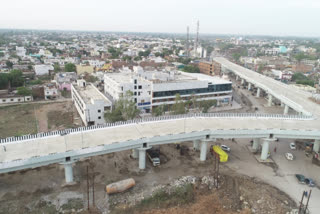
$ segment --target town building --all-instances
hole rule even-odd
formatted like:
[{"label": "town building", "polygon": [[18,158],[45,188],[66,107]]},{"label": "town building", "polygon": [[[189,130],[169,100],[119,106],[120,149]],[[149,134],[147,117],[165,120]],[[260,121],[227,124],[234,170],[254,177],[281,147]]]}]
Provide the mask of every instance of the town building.
[{"label": "town building", "polygon": [[50,83],[44,86],[44,94],[45,100],[49,100],[56,99],[58,95],[58,90],[56,84],[52,83]]},{"label": "town building", "polygon": [[110,111],[112,108],[112,102],[104,95],[93,85],[91,83],[87,84],[85,80],[78,80],[77,83],[73,83],[71,86],[71,93],[72,99],[77,110],[85,126],[98,125],[104,125],[106,122],[104,118],[104,113]]},{"label": "town building", "polygon": [[62,91],[71,91],[71,84],[77,80],[77,74],[74,72],[59,72],[61,73],[57,73],[55,77],[55,80],[58,86],[58,89]]},{"label": "town building", "polygon": [[176,94],[180,94],[182,100],[187,101],[194,97],[199,101],[204,100],[217,100],[218,104],[221,105],[229,104],[232,99],[232,93],[231,82],[220,78],[196,73],[189,73],[177,71],[169,71],[165,70],[161,71],[146,71],[141,67],[136,66],[131,70],[127,68],[122,70],[118,73],[106,73],[104,81],[105,93],[111,96],[113,100],[117,100],[124,95],[127,91],[131,91],[133,94],[133,98],[138,108],[143,111],[148,112],[152,111],[152,108],[161,105],[171,105],[175,103]]},{"label": "town building", "polygon": [[198,65],[199,69],[200,69],[200,73],[201,73],[212,76],[219,75],[220,75],[221,71],[221,65],[219,63],[212,61],[213,62],[205,61],[200,61]]},{"label": "town building", "polygon": [[50,71],[53,71],[54,69],[55,68],[51,65],[39,64],[41,65],[35,65],[34,68],[35,74],[39,76],[44,75],[49,75]]}]

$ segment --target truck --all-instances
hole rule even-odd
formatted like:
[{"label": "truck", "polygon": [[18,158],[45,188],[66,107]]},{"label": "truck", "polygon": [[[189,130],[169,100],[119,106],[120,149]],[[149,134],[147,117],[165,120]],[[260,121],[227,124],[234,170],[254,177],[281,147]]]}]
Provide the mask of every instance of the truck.
[{"label": "truck", "polygon": [[153,165],[154,166],[159,166],[160,164],[160,148],[152,148],[147,150],[147,155],[149,159]]},{"label": "truck", "polygon": [[219,155],[220,161],[221,162],[227,162],[228,160],[228,154],[224,151],[223,151],[221,147],[217,145],[214,145],[211,150],[212,154],[215,155],[212,153],[217,153]]}]

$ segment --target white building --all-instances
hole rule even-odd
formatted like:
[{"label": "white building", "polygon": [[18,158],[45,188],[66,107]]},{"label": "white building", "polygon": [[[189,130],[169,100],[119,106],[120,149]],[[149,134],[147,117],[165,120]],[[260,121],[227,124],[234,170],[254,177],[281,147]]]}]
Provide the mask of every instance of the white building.
[{"label": "white building", "polygon": [[76,84],[75,83],[71,85],[71,89],[72,99],[79,114],[83,122],[86,126],[97,125],[101,125],[105,124],[104,113],[111,110],[112,106],[111,101],[107,99],[107,97],[102,94],[96,87],[91,84],[87,84],[85,80],[78,80]]},{"label": "white building", "polygon": [[44,94],[45,100],[52,99],[56,99],[58,95],[58,90],[56,84],[53,84],[51,83],[44,86]]},{"label": "white building", "polygon": [[14,103],[29,102],[33,101],[33,97],[31,96],[12,95],[7,95],[3,96],[0,96],[0,104],[10,104]]},{"label": "white building", "polygon": [[48,65],[43,64],[39,65],[35,65],[34,67],[35,73],[37,75],[49,75],[49,71],[53,71],[54,69],[55,68],[51,65]]},{"label": "white building", "polygon": [[25,57],[26,55],[26,49],[24,47],[20,47],[16,46],[16,52],[17,56],[21,57]]},{"label": "white building", "polygon": [[145,71],[140,67],[134,67],[132,72],[130,69],[124,69],[119,73],[106,73],[104,81],[105,87],[105,93],[109,94],[114,100],[118,100],[122,96],[129,90],[133,93],[133,97],[139,109],[148,112],[152,110],[152,107],[158,106],[163,104],[170,105],[174,104],[176,94],[180,94],[181,98],[186,101],[190,99],[194,96],[198,100],[217,100],[219,104],[230,104],[232,97],[232,93],[231,82],[220,78],[196,73],[188,73],[176,71]]}]

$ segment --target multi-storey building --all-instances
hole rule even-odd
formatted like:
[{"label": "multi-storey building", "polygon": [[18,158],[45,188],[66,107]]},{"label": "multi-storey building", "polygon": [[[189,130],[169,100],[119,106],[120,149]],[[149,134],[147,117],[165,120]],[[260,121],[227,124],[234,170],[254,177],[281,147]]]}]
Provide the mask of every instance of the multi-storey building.
[{"label": "multi-storey building", "polygon": [[190,100],[193,96],[198,100],[217,100],[220,105],[231,103],[232,93],[231,82],[225,80],[218,77],[215,77],[202,74],[192,73],[188,73],[177,71],[145,71],[140,67],[134,67],[132,72],[130,69],[124,69],[119,73],[107,73],[104,80],[105,86],[105,93],[109,94],[114,100],[118,100],[122,96],[128,91],[133,91],[133,98],[136,103],[138,108],[147,112],[150,112],[154,106],[155,107],[164,104],[169,106],[175,103],[176,94],[180,94],[183,101]]},{"label": "multi-storey building", "polygon": [[105,124],[104,113],[112,109],[112,104],[110,100],[99,91],[96,87],[91,84],[87,84],[85,80],[78,80],[76,84],[72,84],[71,89],[72,99],[79,114],[83,122],[86,126],[97,125],[101,125]]},{"label": "multi-storey building", "polygon": [[205,61],[200,61],[198,65],[199,69],[200,69],[200,73],[201,73],[212,76],[219,75],[220,75],[221,69],[221,65],[219,63],[212,61],[213,62]]}]

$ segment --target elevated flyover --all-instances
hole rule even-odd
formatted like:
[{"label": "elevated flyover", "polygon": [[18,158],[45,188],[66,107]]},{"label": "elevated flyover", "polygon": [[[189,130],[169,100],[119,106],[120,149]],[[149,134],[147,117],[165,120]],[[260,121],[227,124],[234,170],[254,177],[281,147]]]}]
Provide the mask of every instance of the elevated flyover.
[{"label": "elevated flyover", "polygon": [[145,151],[152,146],[176,142],[189,141],[194,141],[194,145],[200,146],[200,161],[206,161],[207,142],[217,138],[229,139],[234,138],[253,138],[255,148],[259,143],[258,139],[264,139],[261,158],[267,159],[269,140],[276,138],[309,139],[315,139],[315,149],[319,151],[320,139],[320,123],[319,119],[320,107],[310,101],[307,94],[293,89],[285,85],[234,64],[220,57],[217,61],[233,72],[276,97],[291,107],[302,113],[298,115],[276,115],[254,114],[229,114],[225,113],[215,114],[199,114],[167,116],[107,124],[103,126],[92,126],[40,134],[0,139],[0,173],[42,166],[57,163],[64,164],[65,170],[66,182],[73,182],[72,164],[82,158],[126,150],[133,149],[133,157],[139,157],[139,169],[145,169]]}]

